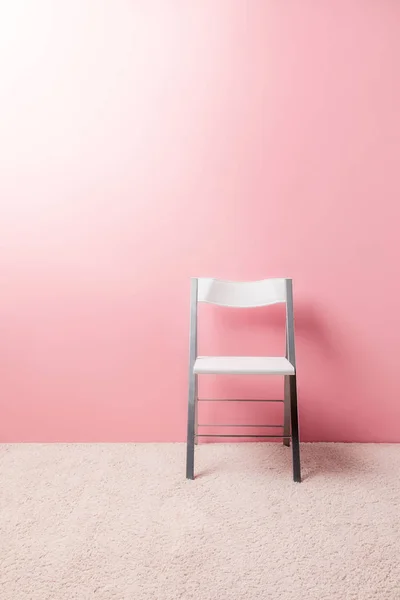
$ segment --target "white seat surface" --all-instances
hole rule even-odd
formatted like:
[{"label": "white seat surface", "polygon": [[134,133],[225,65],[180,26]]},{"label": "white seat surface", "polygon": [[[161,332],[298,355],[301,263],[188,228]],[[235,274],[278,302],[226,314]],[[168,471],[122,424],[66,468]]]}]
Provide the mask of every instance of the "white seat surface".
[{"label": "white seat surface", "polygon": [[250,375],[295,375],[295,370],[291,363],[286,358],[282,357],[218,357],[198,357],[195,362],[194,369],[194,374],[227,374]]}]

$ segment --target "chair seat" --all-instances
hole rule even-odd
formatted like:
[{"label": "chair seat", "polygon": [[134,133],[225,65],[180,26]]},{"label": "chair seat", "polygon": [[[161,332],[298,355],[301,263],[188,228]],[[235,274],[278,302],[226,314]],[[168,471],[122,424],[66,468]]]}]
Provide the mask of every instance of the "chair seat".
[{"label": "chair seat", "polygon": [[226,374],[249,375],[295,375],[295,370],[291,363],[285,357],[218,357],[198,357],[195,362],[194,369],[194,374]]}]

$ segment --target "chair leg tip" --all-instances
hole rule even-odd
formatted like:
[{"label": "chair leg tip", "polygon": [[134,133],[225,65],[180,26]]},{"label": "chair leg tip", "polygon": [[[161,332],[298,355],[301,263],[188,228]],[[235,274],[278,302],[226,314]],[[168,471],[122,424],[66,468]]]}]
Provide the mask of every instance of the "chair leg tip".
[{"label": "chair leg tip", "polygon": [[194,480],[195,478],[194,473],[195,472],[190,469],[189,468],[186,472],[186,479],[190,480]]}]

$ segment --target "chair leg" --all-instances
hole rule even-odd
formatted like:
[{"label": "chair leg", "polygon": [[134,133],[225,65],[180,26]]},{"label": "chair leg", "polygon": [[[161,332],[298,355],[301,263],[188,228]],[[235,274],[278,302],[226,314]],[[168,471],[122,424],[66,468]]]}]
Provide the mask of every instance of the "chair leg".
[{"label": "chair leg", "polygon": [[[284,423],[283,436],[290,436],[290,387],[289,376],[286,375],[284,378]],[[283,442],[284,446],[290,447],[290,437],[284,437]]]},{"label": "chair leg", "polygon": [[196,410],[196,399],[197,377],[192,371],[189,376],[189,385],[188,408],[187,440],[187,450],[186,473],[186,478],[193,480],[194,478],[194,454]]},{"label": "chair leg", "polygon": [[195,379],[195,423],[194,436],[195,434],[194,440],[194,444],[198,446],[198,436],[197,438],[198,430],[198,377],[196,374]]},{"label": "chair leg", "polygon": [[298,417],[297,400],[297,386],[296,375],[289,377],[290,395],[290,414],[291,418],[292,446],[293,472],[293,478],[295,482],[301,482],[300,448],[299,437]]}]

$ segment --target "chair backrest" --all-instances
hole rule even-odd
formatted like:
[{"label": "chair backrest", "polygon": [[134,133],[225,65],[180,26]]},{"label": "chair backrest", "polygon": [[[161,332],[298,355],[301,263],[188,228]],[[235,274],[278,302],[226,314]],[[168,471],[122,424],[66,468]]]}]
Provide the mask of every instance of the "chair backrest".
[{"label": "chair backrest", "polygon": [[198,301],[229,307],[248,308],[265,306],[277,303],[286,303],[286,279],[269,279],[251,282],[235,282],[212,279],[200,278],[198,281]]},{"label": "chair backrest", "polygon": [[206,278],[192,279],[191,298],[191,357],[197,357],[197,306],[198,302],[208,303],[226,307],[245,308],[252,308],[266,306],[278,303],[286,303],[286,356],[293,366],[295,366],[294,326],[292,280],[285,278],[268,279],[250,282],[235,282]]}]

